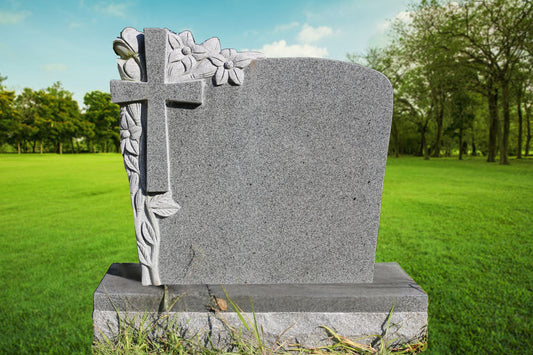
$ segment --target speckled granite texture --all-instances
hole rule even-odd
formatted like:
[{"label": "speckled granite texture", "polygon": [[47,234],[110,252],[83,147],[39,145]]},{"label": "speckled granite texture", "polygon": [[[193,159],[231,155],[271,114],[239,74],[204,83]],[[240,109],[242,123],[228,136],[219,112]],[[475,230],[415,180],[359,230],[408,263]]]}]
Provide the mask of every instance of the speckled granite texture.
[{"label": "speckled granite texture", "polygon": [[392,89],[388,80],[380,73],[363,67],[343,62],[309,58],[258,59],[245,69],[245,80],[242,86],[214,86],[209,82],[204,86],[203,103],[197,106],[175,104],[167,109],[169,137],[170,179],[172,194],[182,208],[174,215],[160,221],[161,238],[160,267],[162,284],[192,284],[359,283],[372,281],[375,250],[378,231],[382,191],[392,111]]},{"label": "speckled granite texture", "polygon": [[[252,298],[257,324],[263,328],[266,343],[273,344],[278,336],[290,327],[279,341],[298,342],[303,346],[312,347],[329,343],[328,337],[321,325],[329,326],[343,336],[368,344],[377,339],[373,334],[383,335],[386,330],[387,319],[393,306],[394,308],[387,332],[389,341],[406,342],[421,340],[426,334],[428,298],[424,291],[395,263],[375,264],[375,275],[373,283],[355,284],[335,284],[237,285],[227,285],[226,289],[230,297],[253,320],[250,304]],[[220,285],[184,285],[168,287],[168,299],[180,296],[179,300],[173,308],[165,312],[162,286],[141,286],[140,266],[136,264],[112,264],[94,295],[94,339],[112,338],[117,333],[120,322],[117,311],[123,321],[145,318],[152,322],[167,314],[177,327],[174,331],[187,333],[189,337],[196,334],[207,341],[208,336],[217,345],[228,344],[228,324],[237,328],[244,328],[237,315],[231,308],[223,312],[213,312],[213,297],[226,299]],[[165,330],[165,320],[155,328],[154,335]]]}]

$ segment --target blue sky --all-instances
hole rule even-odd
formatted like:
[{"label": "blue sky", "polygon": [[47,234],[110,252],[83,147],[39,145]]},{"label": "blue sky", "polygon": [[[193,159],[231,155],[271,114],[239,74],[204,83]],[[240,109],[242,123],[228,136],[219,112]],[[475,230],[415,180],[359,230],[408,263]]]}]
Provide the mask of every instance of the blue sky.
[{"label": "blue sky", "polygon": [[404,16],[412,0],[260,0],[201,0],[197,1],[191,0],[118,0],[114,1],[66,0],[0,0],[0,74],[9,78],[3,85],[18,92],[25,87],[36,89],[45,88],[60,80],[64,87],[73,93],[81,107],[84,93],[94,90],[108,91],[110,79],[119,79],[112,43],[124,27],[133,27],[139,30],[149,27],[165,27],[175,32],[191,30],[197,43],[214,36],[220,38],[222,48],[235,48],[239,50],[262,50],[268,57],[283,56],[314,56],[345,61],[347,53],[363,53],[368,47],[385,43],[387,23],[391,19]]}]

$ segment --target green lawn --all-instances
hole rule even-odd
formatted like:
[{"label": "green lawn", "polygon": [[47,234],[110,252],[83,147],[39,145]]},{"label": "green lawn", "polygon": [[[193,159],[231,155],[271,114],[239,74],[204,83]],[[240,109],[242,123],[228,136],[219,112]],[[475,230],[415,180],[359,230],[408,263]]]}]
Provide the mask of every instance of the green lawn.
[{"label": "green lawn", "polygon": [[[377,262],[396,261],[429,293],[429,354],[468,353],[530,353],[533,346],[533,298],[533,160],[513,161],[511,167],[488,164],[479,159],[462,161],[444,159],[425,161],[415,158],[390,159],[387,166],[377,258]],[[0,353],[88,353],[92,338],[92,294],[109,265],[114,262],[135,262],[136,258],[133,224],[126,176],[119,154],[101,155],[0,155],[0,268],[3,277],[0,282],[0,322],[1,328]]]}]

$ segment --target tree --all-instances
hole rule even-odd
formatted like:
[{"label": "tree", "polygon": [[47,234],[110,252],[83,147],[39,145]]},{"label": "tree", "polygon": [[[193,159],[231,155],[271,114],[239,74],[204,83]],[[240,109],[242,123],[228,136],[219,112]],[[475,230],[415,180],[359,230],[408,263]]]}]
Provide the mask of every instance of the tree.
[{"label": "tree", "polygon": [[64,90],[60,82],[57,82],[50,87],[37,93],[38,111],[38,117],[35,123],[41,127],[44,137],[53,142],[56,147],[56,151],[59,155],[63,153],[63,144],[68,141],[71,145],[72,151],[74,151],[74,144],[73,140],[81,135],[81,116],[77,102],[72,97],[72,93]]},{"label": "tree", "polygon": [[15,143],[17,146],[19,155],[21,150],[21,138],[22,128],[19,119],[18,112],[14,109],[15,93],[12,91],[7,91],[3,85],[3,82],[8,78],[0,76],[0,144],[9,143]]},{"label": "tree", "polygon": [[[478,86],[487,98],[490,119],[489,132],[489,148],[487,161],[491,162],[495,161],[498,141],[500,150],[500,164],[508,164],[508,155],[510,120],[510,111],[511,93],[510,84],[513,73],[526,55],[529,44],[533,35],[533,2],[526,0],[469,0],[458,3],[451,3],[446,6],[448,20],[446,26],[440,29],[444,46],[452,44],[465,64],[469,65],[477,71],[477,82]],[[501,94],[501,107],[503,115],[503,129],[500,135],[500,121],[498,116],[500,92]]]},{"label": "tree", "polygon": [[108,143],[111,142],[115,145],[115,148],[118,152],[120,145],[120,107],[117,105],[111,102],[110,94],[99,91],[92,91],[84,95],[85,114],[84,115],[86,121],[90,124],[92,129],[91,136],[87,138],[95,141],[103,147],[103,151],[108,151]]}]

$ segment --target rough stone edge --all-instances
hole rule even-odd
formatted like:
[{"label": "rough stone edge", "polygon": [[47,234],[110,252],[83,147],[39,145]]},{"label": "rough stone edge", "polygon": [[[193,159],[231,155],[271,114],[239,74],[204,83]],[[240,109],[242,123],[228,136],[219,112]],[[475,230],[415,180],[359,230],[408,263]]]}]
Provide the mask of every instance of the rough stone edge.
[{"label": "rough stone edge", "polygon": [[[298,344],[307,348],[326,345],[332,343],[325,330],[320,326],[325,326],[335,331],[337,334],[360,343],[370,345],[381,337],[391,344],[401,344],[422,341],[426,338],[428,316],[427,312],[393,312],[389,320],[389,312],[328,313],[318,312],[256,312],[255,316],[259,329],[263,329],[266,344],[271,347],[282,333],[283,335],[278,342],[288,344]],[[200,343],[206,345],[209,337],[215,347],[225,347],[231,338],[227,325],[242,330],[243,337],[252,336],[246,330],[236,313],[186,312],[168,312],[168,319],[164,318],[155,329],[151,336],[161,335],[168,321],[175,326],[174,331]],[[160,315],[152,313],[134,312],[125,312],[120,315],[121,321],[115,311],[95,311],[93,315],[94,337],[95,342],[111,339],[118,334],[119,322],[123,324],[134,324],[138,326],[143,318],[150,324],[154,324],[160,316],[166,316],[166,312]],[[253,320],[254,314],[245,312],[245,319]]]}]

